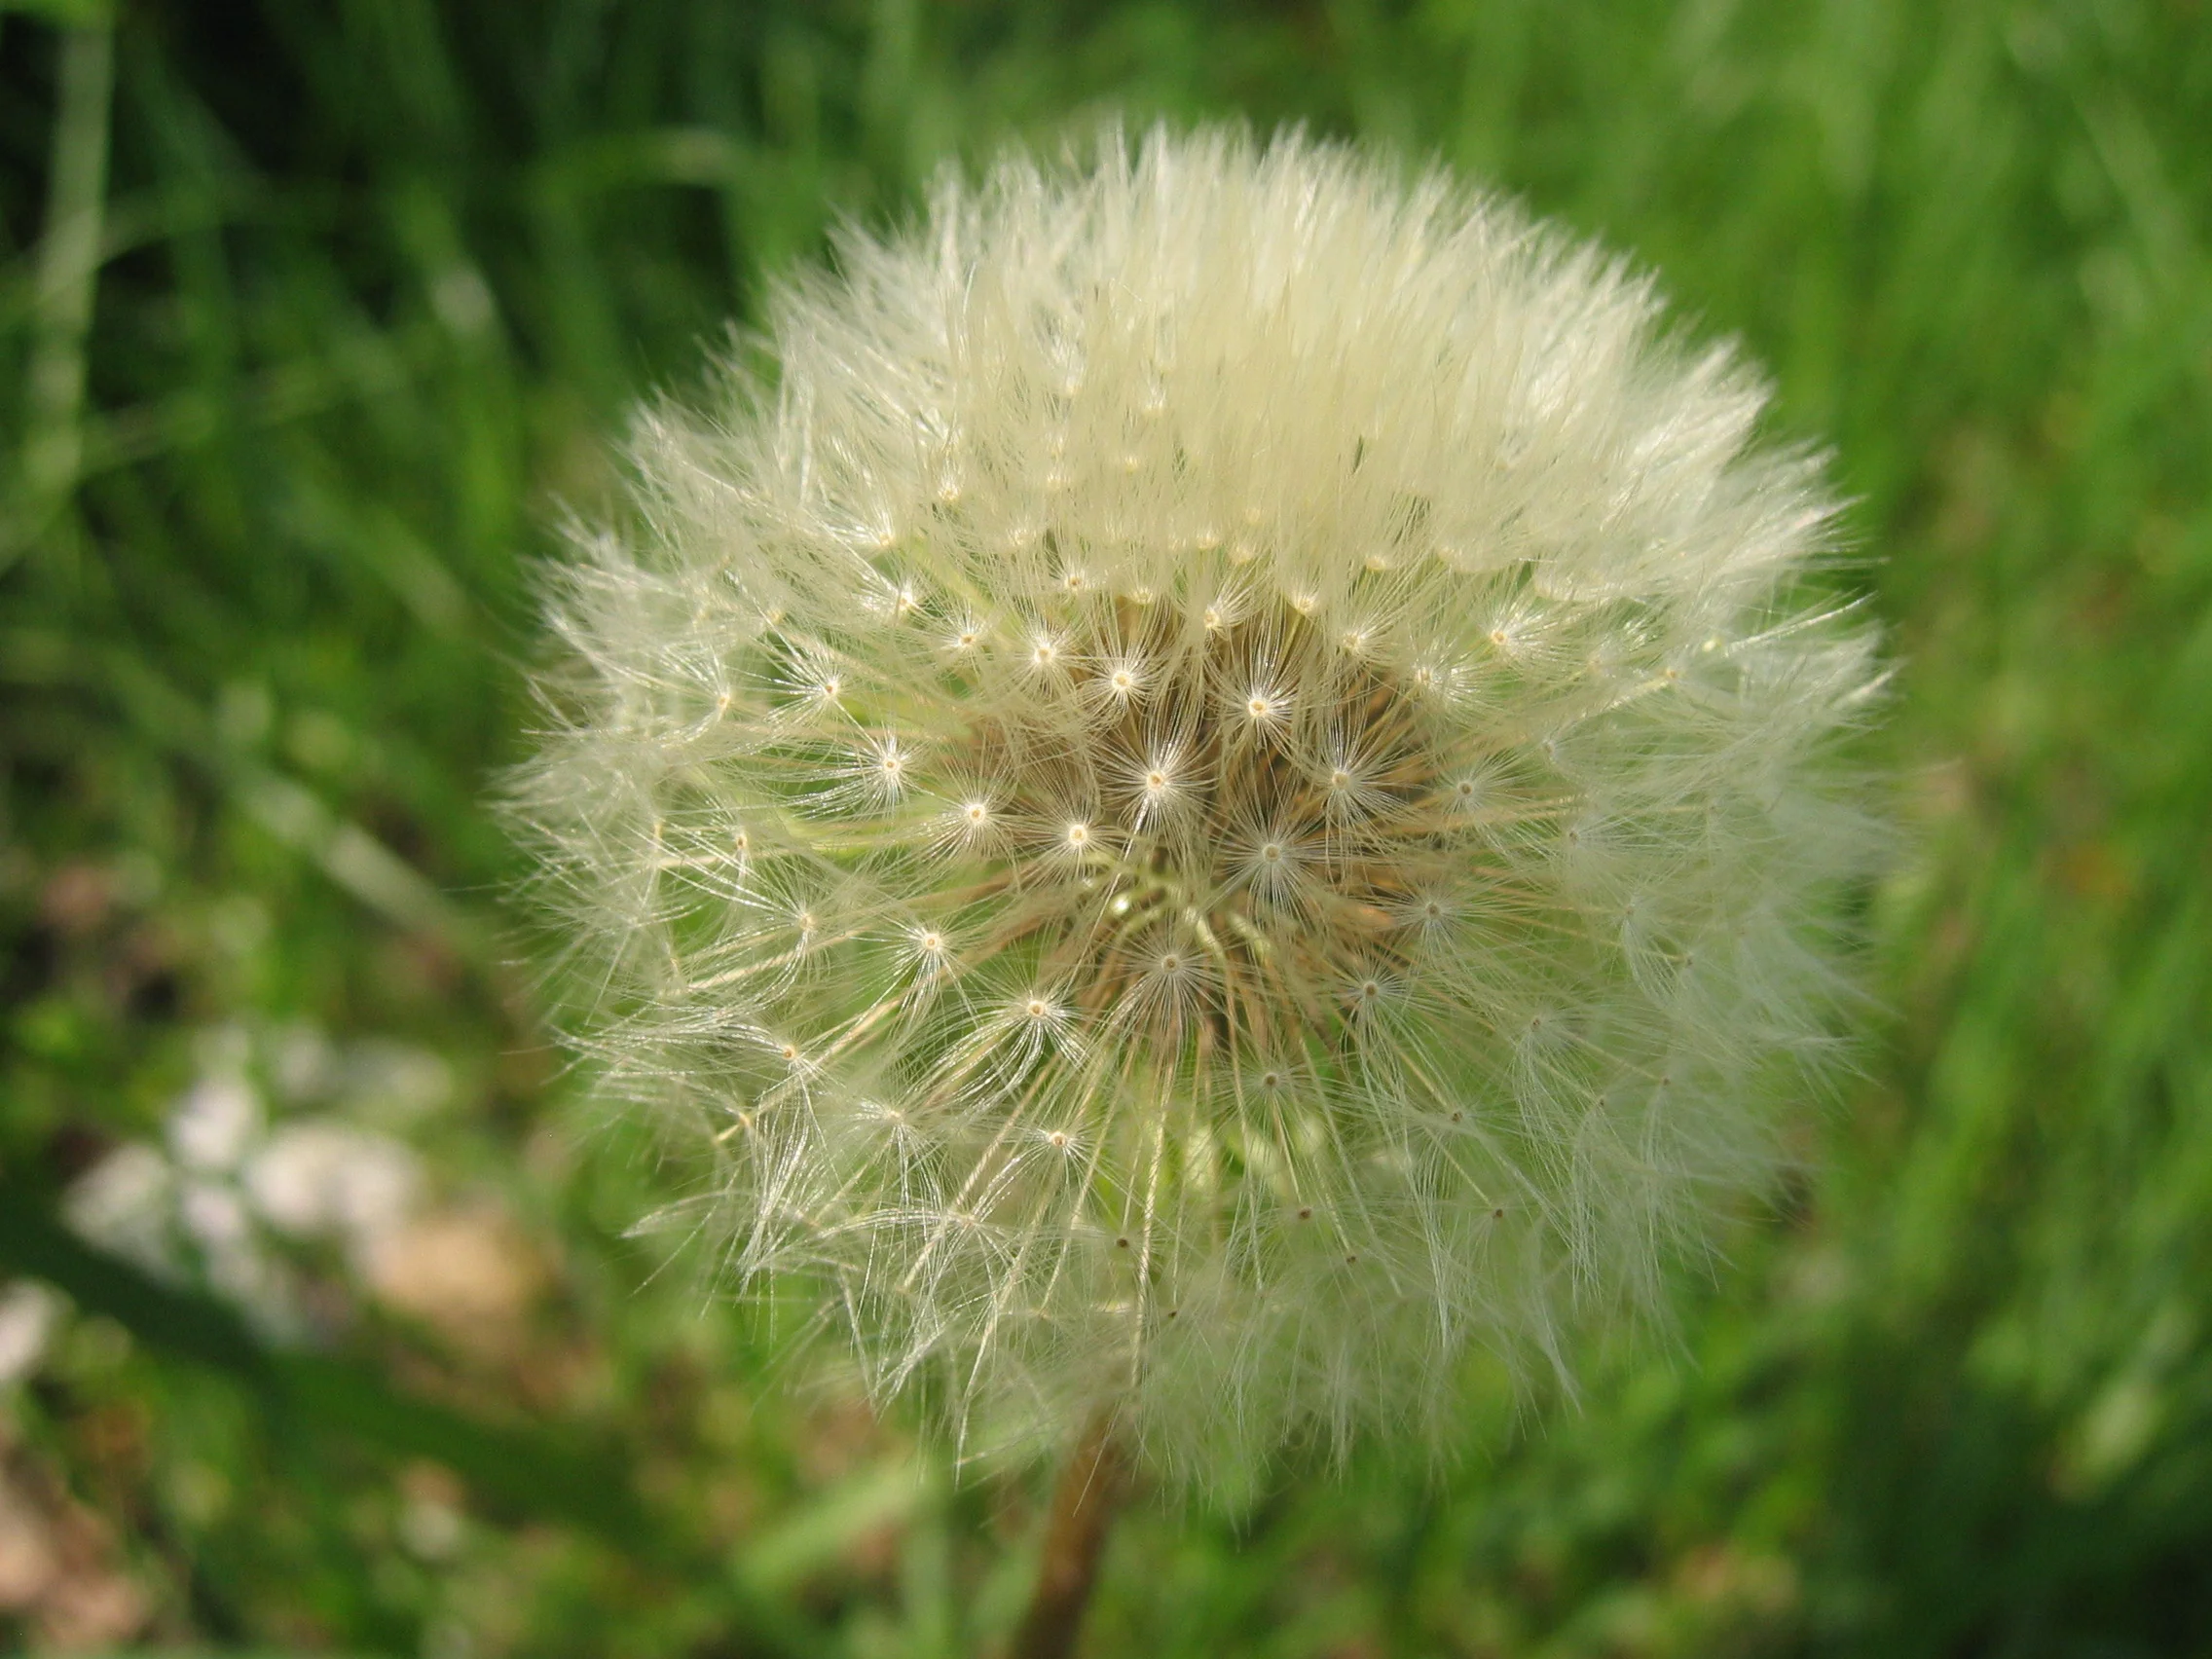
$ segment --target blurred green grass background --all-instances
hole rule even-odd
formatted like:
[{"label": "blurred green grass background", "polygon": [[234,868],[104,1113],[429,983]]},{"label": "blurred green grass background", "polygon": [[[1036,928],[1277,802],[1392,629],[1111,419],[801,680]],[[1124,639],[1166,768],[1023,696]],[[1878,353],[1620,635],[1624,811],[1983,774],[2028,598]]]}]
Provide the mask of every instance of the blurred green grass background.
[{"label": "blurred green grass background", "polygon": [[[1478,1398],[1465,1460],[1440,1475],[1376,1454],[1334,1480],[1299,1473],[1235,1515],[1136,1508],[1116,1536],[1086,1650],[1096,1655],[2153,1655],[2212,1652],[2212,17],[2200,0],[1421,0],[1418,3],[920,0],[257,0],[226,5],[53,3],[0,14],[0,1649],[487,1655],[968,1654],[1005,1634],[1032,1570],[1042,1476],[961,1482],[842,1395],[788,1386],[772,1339],[623,1230],[667,1191],[647,1147],[591,1121],[538,1036],[499,899],[514,863],[482,803],[529,725],[530,561],[613,486],[608,444],[639,395],[695,385],[701,351],[842,213],[877,223],[910,205],[934,167],[1094,117],[1293,121],[1438,157],[1656,268],[1697,330],[1741,337],[1778,380],[1777,432],[1828,443],[1901,674],[1879,757],[1899,775],[1906,849],[1867,907],[1884,1015],[1784,1207],[1712,1282],[1688,1283],[1675,1338],[1597,1361],[1583,1399],[1531,1426],[1505,1392]],[[275,1229],[248,1203],[277,1143],[392,1171],[384,1210]],[[86,1226],[166,1279],[86,1257],[54,1220],[64,1193]]]}]

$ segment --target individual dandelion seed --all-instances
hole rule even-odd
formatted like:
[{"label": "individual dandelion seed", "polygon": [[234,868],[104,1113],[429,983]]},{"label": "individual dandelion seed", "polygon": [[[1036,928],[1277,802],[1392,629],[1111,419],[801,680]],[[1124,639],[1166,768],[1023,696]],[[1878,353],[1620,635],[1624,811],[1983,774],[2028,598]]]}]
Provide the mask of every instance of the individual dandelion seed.
[{"label": "individual dandelion seed", "polygon": [[571,662],[545,684],[558,719],[515,793],[582,987],[572,1027],[617,1101],[651,1102],[702,1129],[719,1254],[756,1285],[813,1283],[872,1387],[921,1397],[968,1452],[1070,1439],[1103,1414],[1131,1456],[1196,1484],[1240,1477],[1294,1440],[1447,1433],[1463,1355],[1564,1366],[1570,1326],[1652,1307],[1666,1263],[1707,1249],[1734,1198],[1759,1191],[1833,1051],[1851,985],[1833,902],[1881,839],[1839,751],[1880,682],[1870,632],[1820,599],[1832,512],[1814,462],[1753,442],[1764,392],[1725,351],[1692,354],[1665,330],[1648,281],[1502,206],[1351,150],[1210,132],[1099,140],[1088,163],[1004,162],[979,186],[947,177],[913,229],[843,239],[837,273],[794,277],[772,305],[773,389],[733,368],[714,407],[639,423],[630,533],[581,538],[552,606]]}]

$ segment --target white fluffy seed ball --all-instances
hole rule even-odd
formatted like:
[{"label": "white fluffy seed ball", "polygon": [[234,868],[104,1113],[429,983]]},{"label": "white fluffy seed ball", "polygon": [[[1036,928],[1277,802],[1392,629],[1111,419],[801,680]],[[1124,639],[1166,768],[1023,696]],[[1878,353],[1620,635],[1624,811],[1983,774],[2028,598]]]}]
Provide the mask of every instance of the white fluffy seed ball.
[{"label": "white fluffy seed ball", "polygon": [[972,1448],[1068,1435],[1105,1410],[1153,1465],[1201,1482],[1297,1440],[1440,1427],[1468,1349],[1556,1364],[1567,1326],[1650,1305],[1665,1263],[1704,1245],[1731,1199],[1765,1184],[1832,1036],[1844,985],[1830,909],[1875,835],[1831,752],[1877,683],[1872,639],[1808,595],[1833,510],[1811,462],[1753,443],[1764,392],[1725,349],[1693,353],[1656,332],[1658,300],[1618,263],[1454,186],[1333,146],[1215,133],[1102,139],[1088,164],[1002,163],[979,187],[942,182],[920,224],[882,240],[848,233],[834,273],[797,278],[772,307],[772,379],[731,370],[714,408],[640,421],[628,526],[580,539],[552,608],[570,661],[544,686],[557,719],[516,797],[585,989],[571,1024],[615,1096],[675,1116],[714,1154],[693,1217],[754,1289],[809,1287],[880,1395],[921,1392]]}]

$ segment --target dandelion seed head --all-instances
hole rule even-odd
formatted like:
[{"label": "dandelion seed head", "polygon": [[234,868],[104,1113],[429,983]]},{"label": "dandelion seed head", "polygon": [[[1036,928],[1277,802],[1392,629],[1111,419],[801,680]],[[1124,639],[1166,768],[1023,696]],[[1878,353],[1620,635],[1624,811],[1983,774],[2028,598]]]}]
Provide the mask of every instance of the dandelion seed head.
[{"label": "dandelion seed head", "polygon": [[1574,1327],[1652,1308],[1667,1262],[1710,1250],[1730,1199],[1768,1183],[1852,997],[1834,902],[1880,841],[1839,751],[1879,679],[1874,640],[1806,596],[1831,512],[1810,463],[1759,448],[1757,378],[1674,342],[1647,281],[1498,204],[1339,147],[1205,133],[1103,139],[1086,166],[1008,161],[979,184],[941,181],[921,226],[881,240],[848,232],[837,269],[787,288],[770,318],[774,388],[732,373],[718,408],[640,423],[628,532],[581,538],[553,604],[571,659],[544,687],[563,719],[515,785],[515,811],[578,974],[573,1039],[604,1072],[606,1096],[709,1128],[707,1212],[745,1284],[814,1283],[870,1386],[922,1399],[971,1449],[1059,1440],[1107,1408],[1156,1468],[1203,1484],[1303,1439],[1450,1434],[1461,1357],[1480,1348],[1535,1368],[1567,1364]]}]

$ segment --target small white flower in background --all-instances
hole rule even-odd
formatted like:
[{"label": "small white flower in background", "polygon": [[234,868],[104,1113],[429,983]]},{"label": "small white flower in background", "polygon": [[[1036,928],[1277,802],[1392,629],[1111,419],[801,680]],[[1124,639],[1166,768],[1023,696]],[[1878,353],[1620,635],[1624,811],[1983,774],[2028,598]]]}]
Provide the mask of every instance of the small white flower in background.
[{"label": "small white flower in background", "polygon": [[226,1170],[236,1166],[249,1142],[262,1130],[264,1116],[259,1095],[240,1075],[220,1074],[203,1078],[172,1107],[166,1124],[166,1138],[178,1162],[189,1168]]},{"label": "small white flower in background", "polygon": [[117,1147],[77,1180],[66,1197],[65,1213],[70,1225],[83,1235],[150,1269],[165,1266],[175,1254],[176,1173],[160,1149],[144,1143],[127,1143]]},{"label": "small white flower in background", "polygon": [[61,1298],[42,1284],[25,1280],[0,1285],[0,1389],[29,1377],[41,1363],[62,1309]]},{"label": "small white flower in background", "polygon": [[556,720],[515,798],[583,989],[573,1026],[610,1093],[695,1125],[714,1173],[682,1212],[756,1288],[811,1277],[879,1395],[916,1389],[940,1404],[968,1444],[1069,1436],[1105,1410],[1151,1463],[1202,1481],[1301,1436],[1342,1444],[1367,1424],[1448,1433],[1456,1374],[1471,1349],[1561,1367],[1571,1325],[1653,1305],[1667,1262],[1704,1250],[1731,1200],[1767,1183],[1848,998],[1830,904],[1880,837],[1830,754],[1878,683],[1873,638],[1817,596],[1833,509],[1812,461],[1754,443],[1765,393],[1725,349],[1691,350],[1662,328],[1654,291],[1618,263],[1448,182],[1293,137],[1262,147],[1216,133],[1103,142],[1093,165],[1004,164],[978,188],[942,183],[920,224],[884,241],[845,235],[836,274],[795,277],[772,306],[769,379],[735,370],[707,411],[653,410],[637,424],[630,526],[580,537],[552,608],[569,659],[542,688]]},{"label": "small white flower in background", "polygon": [[383,1239],[405,1227],[421,1203],[423,1181],[419,1160],[409,1149],[386,1136],[324,1121],[311,1121],[281,1127],[257,1149],[242,1170],[242,1184],[262,1215],[281,1232],[303,1238],[324,1236],[342,1239],[357,1267]]},{"label": "small white flower in background", "polygon": [[[77,1182],[68,1196],[67,1218],[81,1235],[160,1273],[174,1273],[195,1262],[210,1286],[248,1311],[274,1335],[295,1335],[302,1321],[297,1277],[284,1266],[271,1236],[336,1243],[355,1275],[368,1276],[371,1263],[416,1220],[424,1198],[419,1156],[393,1137],[325,1114],[280,1118],[273,1126],[257,1074],[275,1078],[279,1095],[312,1098],[345,1112],[387,1113],[394,1098],[409,1112],[443,1095],[424,1088],[426,1076],[445,1077],[442,1061],[400,1045],[371,1042],[340,1048],[300,1027],[259,1044],[240,1029],[209,1033],[202,1046],[203,1073],[173,1103],[163,1126],[166,1151],[146,1142],[120,1145]],[[394,1076],[415,1081],[405,1093],[381,1086]]]}]

